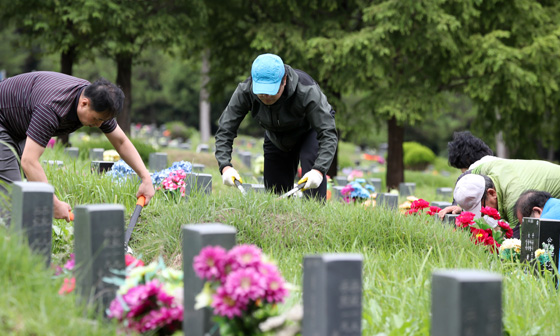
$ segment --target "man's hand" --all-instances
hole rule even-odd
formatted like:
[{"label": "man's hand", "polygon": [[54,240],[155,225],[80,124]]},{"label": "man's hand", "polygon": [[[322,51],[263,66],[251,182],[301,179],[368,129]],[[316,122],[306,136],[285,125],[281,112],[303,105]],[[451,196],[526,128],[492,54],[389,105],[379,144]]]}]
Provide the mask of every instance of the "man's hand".
[{"label": "man's hand", "polygon": [[222,171],[222,176],[223,184],[227,186],[233,186],[235,185],[234,180],[239,180],[242,184],[242,180],[239,174],[234,168],[230,166],[226,166]]},{"label": "man's hand", "polygon": [[458,214],[462,211],[461,207],[457,206],[448,206],[440,211],[438,214],[440,220],[443,220],[446,214],[450,213],[454,214]]},{"label": "man's hand", "polygon": [[303,176],[298,182],[298,184],[305,183],[303,190],[314,189],[319,187],[323,180],[323,174],[317,170],[316,169],[312,169]]},{"label": "man's hand", "polygon": [[67,221],[68,222],[70,222],[70,212],[72,209],[70,205],[57,199],[53,199],[53,210],[54,218],[59,219],[63,219]]},{"label": "man's hand", "polygon": [[151,179],[144,179],[139,187],[139,188],[136,194],[136,198],[143,196],[145,197],[145,204],[143,205],[148,205],[150,201],[150,199],[154,196],[155,192]]}]

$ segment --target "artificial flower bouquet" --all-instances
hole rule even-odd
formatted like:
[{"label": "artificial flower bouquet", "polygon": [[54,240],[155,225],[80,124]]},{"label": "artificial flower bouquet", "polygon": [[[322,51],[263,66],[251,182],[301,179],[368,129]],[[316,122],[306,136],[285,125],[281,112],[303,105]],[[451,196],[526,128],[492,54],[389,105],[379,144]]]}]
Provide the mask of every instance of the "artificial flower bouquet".
[{"label": "artificial flower bouquet", "polygon": [[[421,214],[425,214],[429,216],[432,216],[437,213],[442,209],[436,206],[430,206],[429,202],[426,201],[422,199],[414,199],[410,204],[410,209],[405,212],[406,215],[411,215],[413,214],[417,215]],[[403,209],[402,205],[398,207]],[[427,210],[424,212],[425,209],[429,209]]]},{"label": "artificial flower bouquet", "polygon": [[162,182],[162,189],[169,191],[174,191],[178,190],[183,198],[185,195],[186,184],[185,179],[187,175],[182,169],[177,169],[179,170],[171,171],[169,174]]},{"label": "artificial flower bouquet", "polygon": [[259,248],[253,245],[239,245],[228,251],[219,246],[210,246],[203,248],[199,254],[194,258],[193,267],[198,277],[206,281],[202,291],[196,298],[195,309],[210,307],[213,311],[213,319],[222,336],[263,335],[270,334],[260,327],[269,319],[278,315],[278,309],[277,304],[283,302],[288,295],[287,285],[276,266],[265,256]]},{"label": "artificial flower bouquet", "polygon": [[499,253],[500,259],[504,261],[515,262],[519,262],[521,254],[521,240],[514,238],[508,238],[504,239],[499,248]]},{"label": "artificial flower bouquet", "polygon": [[124,333],[136,332],[141,334],[158,335],[171,335],[182,329],[183,313],[183,272],[165,266],[162,258],[145,266],[142,261],[127,254],[125,275],[124,279],[117,277],[103,280],[119,285],[116,298],[111,303],[107,311],[107,318],[116,319],[122,326]]},{"label": "artificial flower bouquet", "polygon": [[462,212],[456,219],[456,226],[470,231],[475,244],[482,244],[489,247],[494,252],[498,249],[506,238],[513,238],[513,231],[508,223],[502,220],[500,214],[496,209],[489,207],[481,207],[481,218],[474,219],[475,214],[468,212]]},{"label": "artificial flower bouquet", "polygon": [[346,203],[355,202],[362,202],[368,200],[371,196],[371,195],[375,193],[375,188],[371,185],[366,183],[365,179],[359,178],[351,182],[341,189],[341,193],[343,197],[343,199]]}]

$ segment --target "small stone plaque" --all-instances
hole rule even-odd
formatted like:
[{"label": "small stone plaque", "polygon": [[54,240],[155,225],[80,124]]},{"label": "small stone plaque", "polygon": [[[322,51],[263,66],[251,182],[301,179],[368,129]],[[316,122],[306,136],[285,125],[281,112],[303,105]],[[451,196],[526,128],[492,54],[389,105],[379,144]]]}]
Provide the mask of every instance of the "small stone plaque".
[{"label": "small stone plaque", "polygon": [[252,154],[249,152],[241,152],[238,154],[242,162],[247,168],[251,169],[252,165]]},{"label": "small stone plaque", "polygon": [[375,190],[376,193],[380,193],[382,190],[382,179],[380,178],[371,178],[368,180],[370,184],[374,186]]},{"label": "small stone plaque", "polygon": [[167,153],[157,152],[155,153],[150,153],[149,158],[149,167],[150,171],[154,172],[163,170],[167,168],[168,166],[167,159]]},{"label": "small stone plaque", "polygon": [[64,152],[70,157],[76,159],[79,157],[79,148],[75,147],[68,147],[64,149]]},{"label": "small stone plaque", "polygon": [[456,218],[460,215],[456,214],[446,214],[444,217],[443,222],[450,225],[455,226],[456,226]]},{"label": "small stone plaque", "polygon": [[199,153],[208,153],[209,151],[209,146],[206,144],[199,144],[197,147],[196,152]]},{"label": "small stone plaque", "polygon": [[250,184],[252,190],[258,193],[266,193],[266,190],[264,184]]},{"label": "small stone plaque", "polygon": [[100,174],[105,172],[111,169],[114,164],[114,162],[110,161],[92,161],[91,164],[91,171],[95,173],[99,173]]},{"label": "small stone plaque", "polygon": [[63,161],[55,160],[42,160],[43,164],[53,167],[55,167],[60,168],[64,166],[64,165]]},{"label": "small stone plaque", "polygon": [[363,257],[358,254],[326,254],[318,256],[308,256],[304,257],[303,290],[304,315],[302,332],[302,336],[327,335],[336,335],[357,336],[362,334],[362,267]]},{"label": "small stone plaque", "polygon": [[477,270],[442,270],[433,272],[432,279],[432,309],[431,336],[491,336],[502,335],[502,278],[498,274]]},{"label": "small stone plaque", "polygon": [[416,184],[414,183],[400,183],[399,186],[399,194],[401,197],[405,197],[409,196],[414,195],[415,191]]},{"label": "small stone plaque", "polygon": [[392,209],[396,209],[398,206],[398,201],[399,195],[388,193],[378,193],[377,195],[376,202],[376,206],[384,207]]},{"label": "small stone plaque", "polygon": [[192,164],[192,171],[198,173],[202,173],[204,171],[205,167],[205,165],[203,164]]},{"label": "small stone plaque", "polygon": [[122,205],[114,204],[80,205],[75,208],[75,221],[74,230],[75,240],[74,247],[76,270],[76,287],[81,298],[89,303],[98,303],[103,310],[109,307],[110,302],[115,298],[118,287],[103,281],[103,277],[115,277],[111,270],[125,270],[124,245],[124,215],[125,209]]},{"label": "small stone plaque", "polygon": [[102,148],[91,148],[90,151],[90,160],[95,161],[103,161],[103,154],[105,150]]},{"label": "small stone plaque", "polygon": [[185,190],[185,194],[187,198],[195,193],[211,194],[212,190],[212,174],[192,173],[188,174],[185,180],[186,184]]},{"label": "small stone plaque", "polygon": [[436,206],[442,209],[443,209],[447,207],[452,205],[452,203],[443,201],[434,201],[430,203],[430,206]]},{"label": "small stone plaque", "polygon": [[441,187],[443,188],[436,188],[436,196],[438,199],[447,200],[451,200],[453,197],[453,188],[445,187]]},{"label": "small stone plaque", "polygon": [[194,257],[198,255],[203,248],[207,246],[220,246],[228,250],[235,246],[236,242],[236,230],[234,227],[218,223],[210,223],[208,224],[200,224],[182,225],[182,246],[183,260],[184,282],[184,307],[183,332],[185,336],[204,336],[208,335],[213,325],[211,321],[212,313],[210,309],[206,308],[199,310],[194,310],[195,301],[195,297],[199,294],[205,282],[194,273],[193,264]]},{"label": "small stone plaque", "polygon": [[53,199],[54,189],[50,184],[37,182],[14,182],[12,186],[12,201],[11,226],[17,231],[23,233],[33,251],[44,256],[47,267],[50,263],[52,246]]},{"label": "small stone plaque", "polygon": [[347,177],[345,176],[335,176],[334,179],[335,183],[337,186],[341,186],[343,187],[347,185],[348,183]]},{"label": "small stone plaque", "polygon": [[331,192],[331,199],[335,201],[339,201],[343,199],[342,190],[345,186],[333,186]]}]

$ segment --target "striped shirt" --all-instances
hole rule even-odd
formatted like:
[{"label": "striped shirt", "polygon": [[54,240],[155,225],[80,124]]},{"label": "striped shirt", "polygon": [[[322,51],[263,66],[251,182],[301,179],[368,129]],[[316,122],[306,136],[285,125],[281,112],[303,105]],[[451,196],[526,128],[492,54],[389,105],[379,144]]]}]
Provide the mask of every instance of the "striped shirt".
[{"label": "striped shirt", "polygon": [[[45,148],[52,136],[57,136],[71,133],[83,126],[77,117],[77,109],[79,98],[85,87],[89,85],[88,81],[60,73],[43,71],[20,74],[0,82],[0,128],[4,128],[15,141],[20,141],[29,137]],[[112,119],[103,123],[99,128],[105,133],[111,133],[116,127],[116,121]]]}]

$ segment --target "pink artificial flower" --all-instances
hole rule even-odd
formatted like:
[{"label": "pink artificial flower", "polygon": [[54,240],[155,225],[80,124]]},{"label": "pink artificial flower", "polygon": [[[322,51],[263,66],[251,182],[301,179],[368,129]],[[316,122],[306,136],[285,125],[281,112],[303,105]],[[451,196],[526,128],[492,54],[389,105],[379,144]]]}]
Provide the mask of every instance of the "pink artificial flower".
[{"label": "pink artificial flower", "polygon": [[419,209],[416,208],[412,208],[406,212],[405,215],[410,215],[418,213]]},{"label": "pink artificial flower", "polygon": [[211,305],[214,310],[214,313],[221,316],[226,316],[232,320],[235,316],[242,316],[242,311],[246,308],[247,304],[247,300],[234,300],[227,290],[223,286],[219,286],[217,290],[213,297]]},{"label": "pink artificial flower", "polygon": [[53,148],[56,142],[56,139],[54,138],[52,138],[48,141],[47,148]]},{"label": "pink artificial flower", "polygon": [[349,184],[347,185],[341,189],[341,194],[346,196],[351,194],[354,190],[354,188]]},{"label": "pink artificial flower", "polygon": [[430,210],[426,213],[430,216],[432,216],[440,212],[441,210],[442,209],[436,206],[430,206],[429,209]]},{"label": "pink artificial flower", "polygon": [[64,282],[60,289],[58,293],[59,295],[63,295],[71,293],[75,288],[75,278],[73,277],[71,278],[66,278],[65,277]]},{"label": "pink artificial flower", "polygon": [[232,295],[230,296],[236,300],[246,301],[251,300],[256,301],[264,296],[266,288],[266,279],[253,268],[246,268],[244,269],[239,269],[229,274],[223,287]]},{"label": "pink artificial flower", "polygon": [[496,209],[489,207],[482,207],[481,210],[481,214],[483,215],[487,215],[497,220],[500,220],[501,218],[500,214],[499,213]]},{"label": "pink artificial flower", "polygon": [[419,210],[430,207],[429,202],[428,202],[422,199],[418,199],[418,200],[413,201],[411,205],[411,209],[417,209]]},{"label": "pink artificial flower", "polygon": [[247,244],[238,245],[231,249],[228,254],[232,256],[234,263],[238,263],[234,269],[240,268],[244,268],[256,266],[261,262],[262,251],[255,245]]},{"label": "pink artificial flower", "polygon": [[127,314],[127,318],[132,318],[140,315],[157,307],[157,303],[156,300],[149,300],[150,296],[156,298],[161,289],[162,291],[162,284],[156,279],[155,279],[144,285],[139,285],[130,289],[123,297],[124,300],[128,306],[129,306],[130,310]]},{"label": "pink artificial flower", "polygon": [[65,263],[64,268],[65,269],[70,271],[73,270],[73,269],[75,265],[75,257],[73,252],[71,255],[70,253],[70,259]]},{"label": "pink artificial flower", "polygon": [[273,303],[277,303],[284,302],[284,300],[289,294],[287,289],[285,285],[285,281],[281,275],[277,270],[271,270],[263,275],[266,281],[266,290],[264,296],[267,302]]},{"label": "pink artificial flower", "polygon": [[142,260],[136,258],[130,254],[125,254],[125,263],[126,267],[133,265],[133,267],[140,267],[145,266]]},{"label": "pink artificial flower", "polygon": [[177,331],[181,330],[183,318],[183,307],[162,307],[156,310],[152,310],[142,317],[139,323],[140,327],[138,331],[141,333],[146,333],[152,331],[158,330],[158,335],[170,335]]},{"label": "pink artificial flower", "polygon": [[193,261],[193,267],[196,273],[199,278],[208,280],[212,281],[217,280],[222,278],[224,274],[224,270],[227,253],[225,249],[219,246],[207,246],[200,251],[199,255],[196,256]]}]

